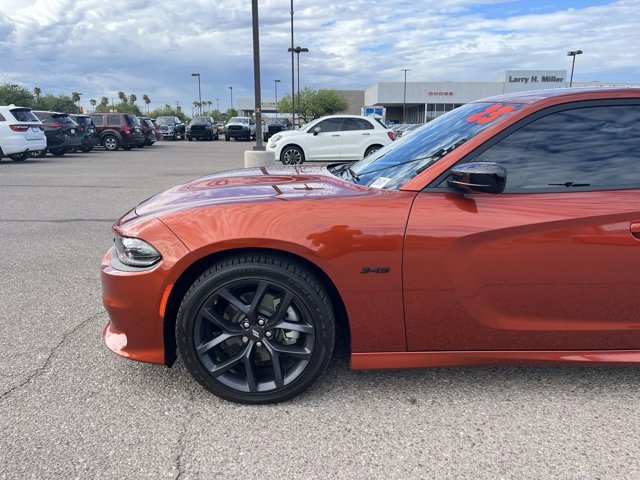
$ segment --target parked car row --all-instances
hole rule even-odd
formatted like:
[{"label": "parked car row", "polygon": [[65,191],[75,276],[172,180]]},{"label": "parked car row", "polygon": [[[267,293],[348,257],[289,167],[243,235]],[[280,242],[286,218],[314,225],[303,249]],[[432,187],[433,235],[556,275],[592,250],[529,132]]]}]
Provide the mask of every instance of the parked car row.
[{"label": "parked car row", "polygon": [[408,134],[424,124],[398,124],[391,127],[397,139],[404,135]]},{"label": "parked car row", "polygon": [[115,151],[120,149],[129,150],[134,147],[150,146],[164,137],[161,126],[149,117],[137,117],[133,114],[114,112],[95,112],[77,115],[57,112],[32,110],[29,108],[10,105],[0,107],[0,159],[6,156],[15,161],[23,161],[30,157],[42,158],[48,153],[58,156],[77,151],[90,152],[94,147],[101,145],[108,150]]}]

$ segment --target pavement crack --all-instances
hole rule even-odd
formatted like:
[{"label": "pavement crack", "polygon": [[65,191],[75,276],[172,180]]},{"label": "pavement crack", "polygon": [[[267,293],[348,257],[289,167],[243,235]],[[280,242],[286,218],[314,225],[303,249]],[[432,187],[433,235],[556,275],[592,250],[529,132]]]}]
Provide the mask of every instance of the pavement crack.
[{"label": "pavement crack", "polygon": [[60,340],[51,350],[48,354],[43,364],[31,373],[23,382],[12,387],[8,390],[0,394],[0,401],[3,400],[14,392],[26,386],[45,372],[54,356],[59,349],[67,340],[69,338],[84,326],[95,319],[100,315],[106,312],[104,309],[99,312],[93,314],[65,333]]}]

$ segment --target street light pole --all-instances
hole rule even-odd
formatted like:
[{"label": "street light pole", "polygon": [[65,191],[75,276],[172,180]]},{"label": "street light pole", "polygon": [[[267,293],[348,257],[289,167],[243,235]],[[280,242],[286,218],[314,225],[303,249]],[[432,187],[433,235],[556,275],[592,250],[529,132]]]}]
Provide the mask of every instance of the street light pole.
[{"label": "street light pole", "polygon": [[292,125],[295,129],[295,84],[294,61],[294,11],[293,0],[291,0],[291,7],[290,11],[291,19],[291,47],[288,49],[291,53],[291,82],[292,114]]},{"label": "street light pole", "polygon": [[277,84],[281,82],[281,80],[274,80],[275,96],[275,101],[276,119],[278,116],[278,101],[277,88]]},{"label": "street light pole", "polygon": [[575,60],[576,56],[583,53],[583,51],[581,50],[577,50],[573,51],[569,51],[567,52],[567,56],[569,56],[573,57],[572,60],[572,64],[570,82],[570,88],[572,85],[573,76],[574,72]]},{"label": "street light pole", "polygon": [[231,86],[229,86],[230,92],[231,103],[231,107],[229,108],[233,109],[233,87]]},{"label": "street light pole", "polygon": [[196,77],[197,75],[198,81],[199,103],[199,115],[202,116],[202,101],[201,90],[200,73],[192,73],[191,76]]},{"label": "street light pole", "polygon": [[309,52],[309,49],[298,46],[293,49],[289,49],[293,52],[295,52],[297,59],[297,74],[298,78],[297,89],[298,100],[297,109],[294,111],[299,114],[298,115],[299,117],[300,101],[300,84],[299,55],[300,53],[304,53]]},{"label": "street light pole", "polygon": [[219,98],[214,99],[216,100],[216,108],[218,111],[219,113]]},{"label": "street light pole", "polygon": [[407,72],[411,70],[409,69],[402,69],[403,72],[404,70],[404,83],[403,104],[403,110],[402,123],[406,123],[406,86]]},{"label": "street light pole", "polygon": [[252,19],[253,41],[254,76],[254,98],[255,102],[254,106],[256,129],[255,131],[256,145],[252,150],[261,151],[266,150],[262,142],[262,109],[261,92],[260,69],[259,38],[259,25],[258,4],[258,0],[252,0]]}]

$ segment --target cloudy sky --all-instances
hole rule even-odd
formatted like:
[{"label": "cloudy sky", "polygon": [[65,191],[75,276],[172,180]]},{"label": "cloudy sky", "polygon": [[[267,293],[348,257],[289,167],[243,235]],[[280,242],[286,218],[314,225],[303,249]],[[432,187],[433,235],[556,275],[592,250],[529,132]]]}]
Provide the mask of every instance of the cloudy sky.
[{"label": "cloudy sky", "polygon": [[[640,81],[640,0],[553,0],[532,1],[488,0],[294,0],[295,43],[311,51],[300,56],[301,85],[317,88],[364,89],[380,81],[403,81],[403,68],[409,68],[407,81],[495,81],[501,69],[571,69],[566,50],[581,49],[585,52],[576,59],[575,81]],[[117,97],[117,91],[151,96],[152,107],[179,102],[189,112],[193,101],[197,99],[197,81],[190,73],[201,73],[203,100],[217,101],[222,111],[229,107],[231,85],[234,97],[253,95],[251,0],[0,0],[0,82],[19,83],[30,89],[38,85],[44,92],[61,93],[81,92],[84,106],[90,98]],[[262,89],[262,97],[274,97],[274,79],[280,79],[279,94],[291,91],[290,22],[290,0],[259,0]]]}]

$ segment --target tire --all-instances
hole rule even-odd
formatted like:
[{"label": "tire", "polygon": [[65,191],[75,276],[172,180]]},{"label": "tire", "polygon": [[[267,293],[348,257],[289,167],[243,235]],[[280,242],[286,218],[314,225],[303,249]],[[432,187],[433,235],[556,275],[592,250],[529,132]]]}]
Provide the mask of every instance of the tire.
[{"label": "tire", "polygon": [[41,158],[45,157],[47,153],[47,149],[43,149],[45,150],[37,151],[33,151],[29,152],[30,156],[33,158]]},{"label": "tire", "polygon": [[8,156],[11,160],[18,162],[20,162],[24,161],[28,158],[30,158],[30,156],[29,152],[21,152],[23,153],[12,154]]},{"label": "tire", "polygon": [[103,140],[102,143],[106,150],[113,151],[117,151],[120,147],[120,143],[118,139],[114,136],[112,135],[106,135]]},{"label": "tire", "polygon": [[191,136],[187,136],[187,140],[190,141],[192,141],[193,140]]},{"label": "tire", "polygon": [[301,148],[295,145],[287,145],[282,151],[280,156],[281,158],[281,162],[285,165],[292,165],[301,164],[305,162],[304,154]]},{"label": "tire", "polygon": [[64,156],[67,152],[67,148],[65,147],[56,147],[58,148],[53,148],[50,150],[53,155],[56,156]]},{"label": "tire", "polygon": [[225,135],[225,141],[230,141],[230,137],[227,135]]},{"label": "tire", "polygon": [[319,281],[303,267],[280,256],[260,255],[237,255],[219,261],[202,274],[193,284],[183,299],[178,312],[176,324],[176,340],[179,354],[189,372],[200,385],[217,396],[237,403],[260,404],[280,402],[292,398],[308,388],[325,369],[331,357],[335,340],[335,320],[329,297]]},{"label": "tire", "polygon": [[364,157],[367,157],[381,148],[383,147],[380,145],[373,145],[369,147],[368,147],[365,152]]}]

